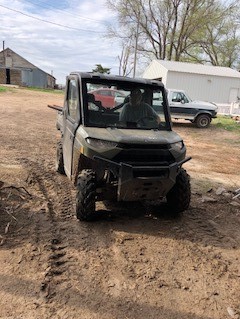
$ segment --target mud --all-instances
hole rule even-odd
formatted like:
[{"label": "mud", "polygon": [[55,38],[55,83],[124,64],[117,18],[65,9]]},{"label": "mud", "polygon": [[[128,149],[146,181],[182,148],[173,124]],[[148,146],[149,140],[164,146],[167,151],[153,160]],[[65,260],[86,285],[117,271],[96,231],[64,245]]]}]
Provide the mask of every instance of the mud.
[{"label": "mud", "polygon": [[[38,318],[131,319],[151,318],[164,319],[199,319],[240,318],[240,199],[233,199],[235,190],[240,187],[240,135],[219,129],[212,125],[207,130],[200,130],[187,123],[175,123],[174,128],[185,140],[189,155],[194,158],[184,166],[191,176],[192,198],[190,209],[178,218],[170,218],[164,205],[160,208],[148,203],[129,206],[102,202],[98,204],[99,218],[93,223],[78,222],[74,214],[75,190],[67,178],[55,173],[55,150],[59,134],[55,128],[56,115],[54,111],[47,108],[47,104],[62,105],[63,95],[37,92],[21,89],[12,89],[12,91],[0,94],[0,133],[1,149],[0,174],[0,318]],[[215,194],[220,186],[226,189],[219,195]]]}]

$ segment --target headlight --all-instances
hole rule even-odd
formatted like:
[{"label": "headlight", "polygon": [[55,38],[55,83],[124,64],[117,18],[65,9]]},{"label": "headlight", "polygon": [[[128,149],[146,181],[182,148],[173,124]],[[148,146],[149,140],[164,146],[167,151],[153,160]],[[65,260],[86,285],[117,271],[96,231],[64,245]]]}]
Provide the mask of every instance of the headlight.
[{"label": "headlight", "polygon": [[183,149],[184,145],[183,141],[179,141],[181,142],[178,142],[171,144],[171,146],[175,151],[179,151]]},{"label": "headlight", "polygon": [[116,144],[118,143],[114,142],[103,140],[92,138],[87,138],[86,141],[88,144],[95,148],[104,149],[109,149],[114,148],[118,145]]},{"label": "headlight", "polygon": [[216,103],[212,102],[210,103],[213,104],[215,107],[214,111],[215,110],[217,113],[218,109],[218,105]]}]

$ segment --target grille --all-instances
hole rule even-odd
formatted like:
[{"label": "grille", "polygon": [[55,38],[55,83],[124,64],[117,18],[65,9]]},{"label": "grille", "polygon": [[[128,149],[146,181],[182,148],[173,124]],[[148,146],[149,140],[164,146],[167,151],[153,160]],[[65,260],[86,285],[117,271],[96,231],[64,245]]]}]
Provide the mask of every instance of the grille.
[{"label": "grille", "polygon": [[167,165],[171,164],[175,162],[174,158],[168,149],[164,146],[164,148],[159,148],[159,146],[154,147],[149,145],[146,148],[145,146],[140,149],[141,148],[129,148],[129,145],[121,151],[115,156],[113,160],[119,163],[122,162],[129,164],[146,165]]}]

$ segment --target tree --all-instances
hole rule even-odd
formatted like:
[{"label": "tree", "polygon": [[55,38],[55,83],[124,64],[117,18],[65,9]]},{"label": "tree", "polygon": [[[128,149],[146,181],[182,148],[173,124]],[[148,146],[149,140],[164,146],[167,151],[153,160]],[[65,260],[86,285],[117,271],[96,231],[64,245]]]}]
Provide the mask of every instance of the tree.
[{"label": "tree", "polygon": [[[207,61],[215,65],[227,64],[231,66],[235,64],[237,58],[237,44],[239,40],[239,33],[232,31],[237,29],[237,18],[233,19],[233,15],[234,11],[238,10],[237,1],[230,0],[224,5],[221,0],[106,0],[110,9],[118,13],[118,26],[109,30],[109,34],[113,37],[125,41],[131,37],[138,38],[137,50],[140,55],[150,59],[154,58],[181,61],[189,61],[202,62]],[[213,51],[218,47],[217,60],[214,56],[215,54]],[[224,56],[232,56],[228,61],[224,61]],[[136,34],[137,25],[139,28],[138,34]]]},{"label": "tree", "polygon": [[91,71],[93,72],[100,73],[105,74],[103,73],[107,74],[110,74],[110,68],[105,68],[100,64],[96,64],[95,66],[97,67]]},{"label": "tree", "polygon": [[122,48],[121,53],[118,57],[119,63],[119,75],[126,76],[130,75],[132,71],[134,66],[133,56],[133,49],[132,40],[131,38],[126,41],[122,41]]},{"label": "tree", "polygon": [[[214,20],[215,23],[207,23],[204,36],[201,41],[199,41],[201,47],[203,51],[203,56],[206,56],[206,61],[211,63],[213,65],[223,66],[230,67],[236,67],[240,62],[239,49],[240,51],[240,38],[238,30],[239,27],[233,19],[233,14],[225,14],[225,16]],[[231,10],[231,8],[227,10]]]}]

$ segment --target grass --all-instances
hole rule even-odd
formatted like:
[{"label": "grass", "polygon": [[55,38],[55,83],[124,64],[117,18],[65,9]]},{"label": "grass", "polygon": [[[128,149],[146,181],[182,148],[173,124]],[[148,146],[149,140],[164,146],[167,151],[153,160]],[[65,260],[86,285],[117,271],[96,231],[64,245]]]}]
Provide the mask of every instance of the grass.
[{"label": "grass", "polygon": [[240,123],[236,123],[238,122],[236,121],[229,116],[217,115],[219,116],[215,119],[213,119],[212,124],[213,125],[217,128],[220,128],[229,131],[233,132],[237,132],[240,133]]},{"label": "grass", "polygon": [[2,86],[0,86],[0,87],[0,94],[1,92],[5,92],[10,89],[7,88]]},{"label": "grass", "polygon": [[[19,89],[23,89],[23,88],[27,90],[34,91],[50,93],[59,94],[64,94],[64,91],[62,90],[46,89],[34,87],[19,87]],[[13,87],[1,86],[0,84],[0,93],[7,92],[7,91],[11,91],[15,92]]]},{"label": "grass", "polygon": [[49,93],[62,94],[65,92],[62,90],[46,89],[34,87],[26,87],[25,89],[33,91],[44,92]]}]

